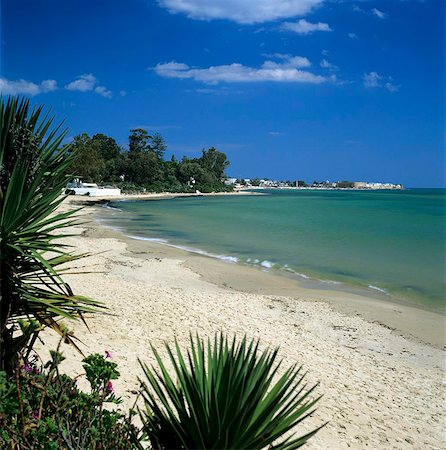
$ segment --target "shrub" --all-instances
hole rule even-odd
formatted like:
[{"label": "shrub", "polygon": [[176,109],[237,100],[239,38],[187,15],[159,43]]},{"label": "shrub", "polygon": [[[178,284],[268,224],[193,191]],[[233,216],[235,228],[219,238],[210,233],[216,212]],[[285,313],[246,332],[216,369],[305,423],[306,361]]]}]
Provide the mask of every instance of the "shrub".
[{"label": "shrub", "polygon": [[90,383],[91,393],[86,393],[79,390],[75,379],[59,373],[58,366],[64,358],[59,351],[51,351],[51,360],[40,369],[35,362],[22,361],[13,377],[8,377],[5,372],[0,372],[0,448],[29,450],[34,449],[74,449],[79,450],[120,449],[137,448],[136,431],[130,422],[130,417],[125,417],[120,410],[106,409],[105,405],[119,405],[122,401],[113,394],[112,379],[118,378],[119,374],[115,364],[98,354],[91,355],[83,360],[87,379]]},{"label": "shrub", "polygon": [[191,348],[184,357],[178,345],[173,351],[166,343],[166,347],[176,379],[172,378],[156,350],[152,347],[159,369],[154,369],[142,363],[147,382],[143,382],[143,397],[147,408],[140,414],[143,425],[144,437],[149,440],[153,449],[260,449],[264,448],[290,450],[302,446],[319,428],[300,437],[286,436],[293,428],[313,412],[313,407],[318,400],[309,398],[315,387],[306,390],[300,368],[292,367],[274,381],[279,364],[275,364],[278,350],[258,352],[258,342],[247,342],[246,337],[237,343],[235,337],[230,344],[225,336],[215,336],[214,342],[203,343],[198,336],[190,339]]}]

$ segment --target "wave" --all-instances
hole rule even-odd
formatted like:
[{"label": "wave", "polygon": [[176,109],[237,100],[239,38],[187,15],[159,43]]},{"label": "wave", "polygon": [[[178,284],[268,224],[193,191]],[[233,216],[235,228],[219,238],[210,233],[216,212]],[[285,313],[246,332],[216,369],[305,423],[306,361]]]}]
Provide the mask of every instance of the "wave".
[{"label": "wave", "polygon": [[261,262],[260,265],[261,266],[268,269],[273,267],[276,264],[272,262],[267,260],[265,260]]},{"label": "wave", "polygon": [[138,236],[130,235],[129,238],[137,240],[141,240],[145,241],[154,242],[174,248],[175,248],[192,253],[221,260],[226,261],[230,263],[235,263],[239,262],[239,258],[234,256],[226,255],[221,255],[212,253],[199,249],[192,247],[177,244],[173,244],[167,240],[159,238],[153,238]]},{"label": "wave", "polygon": [[290,273],[297,275],[302,278],[306,279],[310,279],[310,277],[308,275],[298,272],[291,268],[290,268],[288,264],[286,264],[280,269]]},{"label": "wave", "polygon": [[338,281],[330,280],[326,280],[318,279],[319,282],[328,284],[337,285],[343,284],[342,282]]},{"label": "wave", "polygon": [[110,202],[106,202],[108,203],[105,203],[101,205],[103,208],[110,209],[114,211],[121,211],[121,212],[123,211],[119,208],[115,206],[113,206]]},{"label": "wave", "polygon": [[255,258],[247,258],[246,263],[251,264],[259,264],[260,262],[260,260]]},{"label": "wave", "polygon": [[386,290],[373,285],[368,285],[368,288],[378,291],[387,295],[390,295]]}]

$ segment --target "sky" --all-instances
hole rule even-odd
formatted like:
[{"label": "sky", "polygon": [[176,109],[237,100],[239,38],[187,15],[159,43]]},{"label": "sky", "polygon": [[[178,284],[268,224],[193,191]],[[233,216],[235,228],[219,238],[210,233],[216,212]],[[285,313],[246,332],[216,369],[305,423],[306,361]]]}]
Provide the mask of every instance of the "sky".
[{"label": "sky", "polygon": [[201,149],[213,146],[227,154],[231,164],[227,175],[246,178],[263,177],[287,180],[343,180],[396,182],[411,187],[445,187],[445,154],[444,31],[446,2],[442,0],[9,0],[1,0],[0,92],[4,95],[23,95],[31,98],[32,104],[43,104],[69,127],[68,139],[83,132],[90,134],[103,133],[115,138],[120,145],[126,147],[130,128],[140,127],[164,135],[170,155],[193,157],[200,155]]}]

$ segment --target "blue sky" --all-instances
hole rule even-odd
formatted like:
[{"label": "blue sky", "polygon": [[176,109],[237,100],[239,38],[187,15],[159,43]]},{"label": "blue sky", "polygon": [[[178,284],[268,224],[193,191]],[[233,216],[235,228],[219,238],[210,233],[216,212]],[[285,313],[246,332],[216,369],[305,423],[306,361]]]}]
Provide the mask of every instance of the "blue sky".
[{"label": "blue sky", "polygon": [[445,4],[443,0],[155,0],[1,0],[1,90],[4,94],[23,94],[50,107],[60,119],[66,119],[71,137],[82,132],[108,134],[125,146],[130,128],[141,127],[160,132],[165,138],[170,152],[191,157],[200,153],[201,148],[215,146],[227,154],[232,163],[228,172],[231,176],[315,180],[353,180],[401,182],[408,186],[445,187],[444,42]]}]

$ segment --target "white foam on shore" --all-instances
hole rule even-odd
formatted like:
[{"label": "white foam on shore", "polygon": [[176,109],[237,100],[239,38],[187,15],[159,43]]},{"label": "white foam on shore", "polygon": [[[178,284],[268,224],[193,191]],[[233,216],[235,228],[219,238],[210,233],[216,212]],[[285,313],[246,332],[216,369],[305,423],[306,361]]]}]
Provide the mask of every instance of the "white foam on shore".
[{"label": "white foam on shore", "polygon": [[376,290],[383,293],[387,295],[389,295],[389,293],[385,290],[376,286],[372,285],[368,285],[368,288],[375,290]]},{"label": "white foam on shore", "polygon": [[334,285],[338,285],[343,284],[343,283],[339,281],[329,280],[324,280],[318,279],[318,281],[320,281],[322,283],[330,284]]},{"label": "white foam on shore", "polygon": [[246,262],[250,264],[259,264],[260,262],[260,260],[255,258],[254,259],[250,258],[247,258]]},{"label": "white foam on shore", "polygon": [[154,242],[174,248],[175,248],[192,253],[225,261],[231,263],[237,263],[240,259],[234,256],[214,254],[203,250],[192,247],[180,245],[173,244],[168,241],[164,239],[158,238],[153,238],[130,235],[129,238],[137,240],[141,240],[145,241]]},{"label": "white foam on shore", "polygon": [[282,268],[282,270],[292,273],[299,276],[300,277],[306,279],[310,279],[310,277],[302,273],[296,271],[289,267],[288,264],[285,264]]},{"label": "white foam on shore", "polygon": [[239,258],[232,256],[217,255],[216,257],[219,259],[223,259],[222,260],[234,263],[237,263],[239,260]]},{"label": "white foam on shore", "polygon": [[271,268],[276,264],[272,262],[267,260],[265,260],[261,262],[260,265],[265,268]]},{"label": "white foam on shore", "polygon": [[144,237],[133,235],[129,235],[128,237],[132,239],[159,243],[164,244],[168,244],[168,241],[164,239],[160,238],[154,238]]},{"label": "white foam on shore", "polygon": [[122,212],[123,211],[119,208],[114,206],[110,206],[110,202],[100,205],[104,208],[109,209],[114,211],[118,211]]}]

